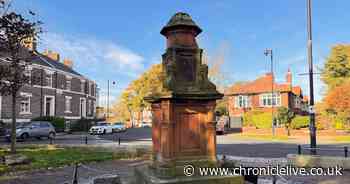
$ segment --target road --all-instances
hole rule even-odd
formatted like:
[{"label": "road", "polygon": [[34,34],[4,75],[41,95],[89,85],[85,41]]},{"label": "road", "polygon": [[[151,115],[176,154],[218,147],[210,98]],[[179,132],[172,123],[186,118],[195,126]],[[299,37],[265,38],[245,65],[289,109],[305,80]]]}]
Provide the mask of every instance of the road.
[{"label": "road", "polygon": [[[254,157],[262,157],[271,158],[286,157],[287,154],[293,153],[297,153],[298,144],[294,143],[280,142],[256,141],[240,140],[235,140],[229,135],[217,135],[217,150],[218,154],[222,154],[239,156]],[[111,135],[103,135],[99,137],[105,140],[112,140],[116,138],[116,137],[121,138],[121,144],[133,143],[146,144],[151,145],[151,128],[138,128],[136,129],[130,129],[124,133],[120,133]],[[319,151],[320,155],[341,156],[345,155],[344,154],[343,150],[344,144],[333,144],[331,145],[319,145],[320,148],[325,149],[329,149],[324,151],[323,150]],[[307,150],[303,150],[304,155],[310,152]],[[306,147],[308,145],[302,145]]]},{"label": "road", "polygon": [[[279,142],[274,142],[249,140],[236,140],[229,135],[217,135],[217,153],[220,154],[251,157],[260,157],[273,158],[284,157],[288,154],[293,153],[297,153],[297,143]],[[125,132],[95,136],[88,135],[85,133],[78,133],[57,135],[54,143],[70,145],[75,144],[85,144],[85,139],[87,136],[89,145],[100,144],[106,143],[107,144],[113,144],[118,145],[118,141],[120,137],[120,144],[125,146],[130,145],[137,145],[150,146],[152,145],[151,136],[151,128],[136,128],[132,129],[129,129]],[[319,155],[343,156],[344,154],[343,148],[345,144],[334,144],[330,145],[319,145],[322,149],[326,149],[328,150],[319,151]],[[48,144],[50,141],[44,138],[40,140],[33,139],[23,142],[18,142],[18,144]],[[2,144],[7,145],[10,144],[0,140],[0,147]],[[307,154],[309,151],[303,149],[303,154]]]}]

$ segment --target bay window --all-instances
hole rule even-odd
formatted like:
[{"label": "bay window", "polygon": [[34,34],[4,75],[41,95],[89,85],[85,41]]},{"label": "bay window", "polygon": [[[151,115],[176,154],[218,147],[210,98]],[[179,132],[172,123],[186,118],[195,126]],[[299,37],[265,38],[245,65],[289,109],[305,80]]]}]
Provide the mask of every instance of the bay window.
[{"label": "bay window", "polygon": [[264,94],[260,95],[260,106],[266,107],[275,106],[281,106],[281,97],[280,93],[266,93],[268,94]]}]

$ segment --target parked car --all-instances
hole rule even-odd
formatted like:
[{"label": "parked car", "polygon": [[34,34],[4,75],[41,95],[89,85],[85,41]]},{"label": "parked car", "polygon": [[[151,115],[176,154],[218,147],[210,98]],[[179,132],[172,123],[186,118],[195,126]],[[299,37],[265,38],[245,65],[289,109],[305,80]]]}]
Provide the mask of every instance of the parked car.
[{"label": "parked car", "polygon": [[117,122],[113,124],[112,127],[112,131],[115,132],[122,132],[126,131],[126,127],[124,123],[120,122]]},{"label": "parked car", "polygon": [[113,133],[113,131],[112,126],[108,123],[104,121],[100,122],[97,122],[96,125],[91,127],[89,131],[89,132],[91,135],[98,134],[104,134]]},{"label": "parked car", "polygon": [[[44,137],[51,138],[55,138],[56,132],[54,127],[50,122],[44,121],[31,121],[33,122],[19,123],[17,124],[16,129],[16,135],[17,139],[25,140],[32,137],[39,138]],[[9,129],[6,134],[6,139],[10,141],[11,139],[11,134]]]},{"label": "parked car", "polygon": [[152,127],[152,124],[151,123],[143,122],[139,125],[141,126],[139,127],[146,128]]},{"label": "parked car", "polygon": [[0,123],[0,136],[5,136],[6,134],[6,130],[5,125],[1,120]]}]

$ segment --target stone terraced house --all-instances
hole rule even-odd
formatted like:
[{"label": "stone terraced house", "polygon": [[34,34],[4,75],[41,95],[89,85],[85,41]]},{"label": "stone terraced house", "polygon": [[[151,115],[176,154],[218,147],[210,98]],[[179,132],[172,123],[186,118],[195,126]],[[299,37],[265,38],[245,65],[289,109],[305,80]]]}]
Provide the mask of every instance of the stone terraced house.
[{"label": "stone terraced house", "polygon": [[[44,53],[34,52],[36,53],[29,68],[30,74],[38,79],[30,85],[24,86],[19,93],[16,106],[18,122],[30,121],[30,119],[42,116],[54,116],[63,117],[68,120],[74,120],[84,118],[91,119],[95,117],[96,101],[96,91],[97,87],[95,82],[82,75],[73,69],[73,62],[68,59],[64,59],[61,63],[59,54],[52,51],[45,51]],[[0,96],[0,119],[4,122],[11,122],[11,96]],[[0,57],[0,62],[4,62],[3,58]]]},{"label": "stone terraced house", "polygon": [[272,95],[272,84],[274,80],[272,74],[268,73],[261,77],[253,81],[248,82],[231,86],[228,90],[225,91],[225,94],[228,98],[228,110],[231,117],[242,117],[244,113],[252,110],[269,111],[271,112],[273,106],[275,113],[279,107],[285,107],[290,109],[297,114],[303,115],[307,114],[308,108],[308,97],[303,95],[302,90],[300,86],[293,86],[292,81],[292,74],[289,69],[286,75],[286,81],[283,83],[275,83],[274,81],[273,88],[274,92]]}]

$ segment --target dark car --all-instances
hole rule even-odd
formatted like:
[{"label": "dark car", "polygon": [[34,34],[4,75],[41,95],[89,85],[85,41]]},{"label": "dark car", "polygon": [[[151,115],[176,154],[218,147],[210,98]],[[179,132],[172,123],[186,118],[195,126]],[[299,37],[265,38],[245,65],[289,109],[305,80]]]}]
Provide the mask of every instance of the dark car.
[{"label": "dark car", "polygon": [[[16,127],[16,136],[18,139],[25,140],[32,137],[38,138],[45,137],[50,138],[54,138],[56,134],[55,128],[54,127],[50,122],[44,121],[31,121],[33,122],[22,123],[18,123]],[[9,140],[9,142],[11,138],[11,134],[9,130],[6,135],[7,140]]]}]

